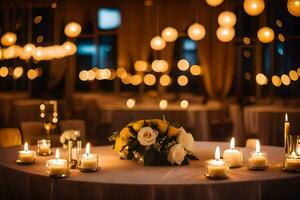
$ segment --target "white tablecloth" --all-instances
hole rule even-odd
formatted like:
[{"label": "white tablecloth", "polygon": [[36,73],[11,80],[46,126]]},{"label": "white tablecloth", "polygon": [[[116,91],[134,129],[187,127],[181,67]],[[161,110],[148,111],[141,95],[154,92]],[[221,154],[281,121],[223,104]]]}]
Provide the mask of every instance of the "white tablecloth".
[{"label": "white tablecloth", "polygon": [[[190,200],[203,199],[211,200],[228,199],[258,200],[263,199],[295,199],[300,193],[299,187],[300,181],[300,174],[292,174],[281,171],[281,166],[283,158],[283,149],[278,147],[271,147],[263,146],[262,150],[266,151],[269,155],[269,168],[265,171],[249,171],[246,166],[230,170],[231,178],[224,180],[213,180],[207,179],[204,175],[204,161],[213,157],[214,151],[217,143],[209,142],[198,142],[196,146],[196,152],[200,159],[199,161],[192,161],[190,165],[177,167],[146,167],[141,165],[134,161],[120,160],[118,154],[112,150],[110,146],[92,148],[92,152],[99,154],[100,158],[101,171],[94,173],[82,173],[76,170],[71,170],[71,176],[64,179],[52,179],[45,176],[45,165],[46,161],[50,157],[37,157],[35,165],[24,166],[16,164],[17,150],[22,148],[10,148],[0,150],[0,190],[2,199],[47,199],[51,200],[68,199],[76,200],[83,199],[129,199],[133,200],[138,199],[145,199],[149,200],[156,199]],[[242,148],[246,161],[250,150]],[[222,143],[218,143],[223,151],[229,144]],[[62,157],[65,157],[66,151],[61,151]]]}]

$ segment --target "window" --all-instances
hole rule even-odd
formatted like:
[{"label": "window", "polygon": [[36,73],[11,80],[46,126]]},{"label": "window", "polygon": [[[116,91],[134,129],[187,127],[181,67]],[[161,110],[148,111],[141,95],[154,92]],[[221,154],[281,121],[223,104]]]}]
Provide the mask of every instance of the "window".
[{"label": "window", "polygon": [[100,8],[98,11],[98,28],[101,30],[113,30],[118,28],[121,24],[121,15],[119,9],[113,8]]}]

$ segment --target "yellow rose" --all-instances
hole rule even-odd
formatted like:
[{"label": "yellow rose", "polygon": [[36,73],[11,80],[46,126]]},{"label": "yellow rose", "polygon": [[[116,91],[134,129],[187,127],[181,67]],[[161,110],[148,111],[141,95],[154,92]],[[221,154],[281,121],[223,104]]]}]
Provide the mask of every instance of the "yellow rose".
[{"label": "yellow rose", "polygon": [[126,127],[122,129],[120,133],[120,137],[126,140],[132,135],[129,128],[127,127]]},{"label": "yellow rose", "polygon": [[178,129],[175,127],[170,125],[168,131],[167,135],[169,136],[167,137],[173,137],[178,135]]},{"label": "yellow rose", "polygon": [[124,138],[118,137],[117,138],[115,142],[114,149],[116,152],[120,152],[125,145],[127,144],[127,140],[122,139]]},{"label": "yellow rose", "polygon": [[138,120],[140,121],[136,121],[136,122],[132,124],[133,129],[137,132],[141,129],[144,124],[144,120]]},{"label": "yellow rose", "polygon": [[165,133],[167,131],[168,127],[168,123],[166,121],[158,119],[157,121],[157,125],[160,133]]}]

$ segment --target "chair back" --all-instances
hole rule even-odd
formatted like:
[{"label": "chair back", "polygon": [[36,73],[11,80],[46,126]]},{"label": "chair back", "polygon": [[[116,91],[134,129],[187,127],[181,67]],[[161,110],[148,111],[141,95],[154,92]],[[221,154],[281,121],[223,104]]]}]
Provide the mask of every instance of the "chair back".
[{"label": "chair back", "polygon": [[20,133],[19,129],[15,128],[3,128],[1,129],[0,130],[0,148],[10,147],[15,146],[21,145],[22,143],[21,133]]}]

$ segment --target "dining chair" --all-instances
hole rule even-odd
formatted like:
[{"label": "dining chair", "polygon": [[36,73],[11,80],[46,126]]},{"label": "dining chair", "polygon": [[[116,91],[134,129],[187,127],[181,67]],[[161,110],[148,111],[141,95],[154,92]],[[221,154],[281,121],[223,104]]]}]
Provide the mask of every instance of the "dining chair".
[{"label": "dining chair", "polygon": [[15,146],[21,145],[22,141],[20,130],[17,128],[1,128],[0,131],[0,148],[10,147]]},{"label": "dining chair", "polygon": [[67,130],[73,129],[74,130],[79,130],[80,132],[80,136],[81,140],[85,141],[86,137],[86,133],[85,122],[84,120],[76,119],[67,119],[65,120],[61,120],[59,123],[60,127],[60,131],[63,132]]}]

